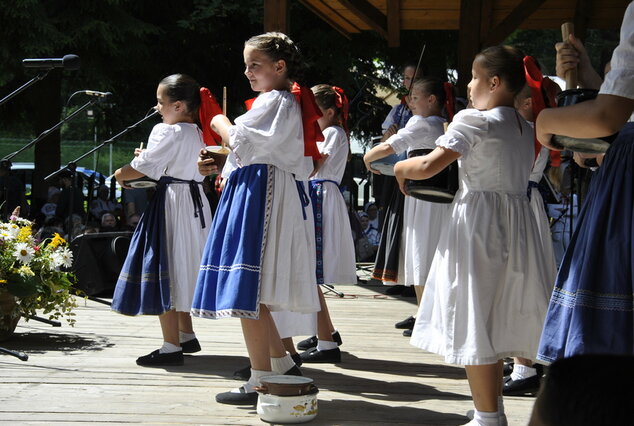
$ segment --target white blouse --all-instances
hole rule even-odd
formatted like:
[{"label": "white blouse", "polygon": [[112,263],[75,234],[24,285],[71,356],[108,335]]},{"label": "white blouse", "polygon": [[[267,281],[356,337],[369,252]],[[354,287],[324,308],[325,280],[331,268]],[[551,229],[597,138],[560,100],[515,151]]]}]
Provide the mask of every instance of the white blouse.
[{"label": "white blouse", "polygon": [[192,123],[179,123],[172,125],[160,123],[155,125],[148,139],[147,149],[143,150],[140,155],[134,158],[130,163],[131,167],[153,179],[158,180],[163,176],[169,176],[181,179],[201,182],[204,178],[198,171],[196,164],[200,150],[205,146],[202,140],[202,134],[197,125]]},{"label": "white blouse", "polygon": [[436,139],[444,133],[444,124],[446,120],[444,118],[437,116],[424,117],[416,115],[410,118],[405,127],[401,129],[395,134],[388,138],[386,142],[393,148],[396,154],[415,149],[433,149],[436,147],[435,143]]},{"label": "white blouse", "polygon": [[259,95],[253,104],[251,109],[235,120],[235,124],[229,128],[229,146],[232,150],[223,169],[222,176],[227,178],[236,168],[254,164],[268,164],[295,175],[296,180],[307,180],[312,170],[312,162],[310,158],[304,156],[304,146],[301,108],[294,95],[289,92],[273,90]]},{"label": "white blouse", "polygon": [[311,179],[327,179],[340,183],[344,173],[348,157],[349,148],[349,144],[347,136],[344,130],[338,126],[330,126],[323,130],[324,140],[316,143],[320,153],[328,156],[319,170]]},{"label": "white blouse", "polygon": [[[634,3],[630,3],[625,13],[620,32],[620,40],[619,44],[613,53],[610,64],[612,68],[607,74],[599,92],[601,94],[614,95],[631,99],[634,99]],[[634,114],[630,117],[630,121],[634,121]]]}]

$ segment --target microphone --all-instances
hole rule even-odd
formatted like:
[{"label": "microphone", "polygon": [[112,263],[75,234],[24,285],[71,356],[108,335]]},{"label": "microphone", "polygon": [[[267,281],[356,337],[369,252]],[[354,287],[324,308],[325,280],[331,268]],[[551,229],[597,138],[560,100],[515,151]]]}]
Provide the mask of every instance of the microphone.
[{"label": "microphone", "polygon": [[68,70],[76,70],[80,68],[80,58],[76,55],[72,54],[68,54],[61,58],[52,58],[30,59],[25,59],[22,61],[25,68],[45,69],[49,70],[55,68],[62,68]]},{"label": "microphone", "polygon": [[104,92],[88,90],[83,90],[76,93],[81,93],[89,96],[106,98],[107,97],[111,96],[113,94],[110,92]]}]

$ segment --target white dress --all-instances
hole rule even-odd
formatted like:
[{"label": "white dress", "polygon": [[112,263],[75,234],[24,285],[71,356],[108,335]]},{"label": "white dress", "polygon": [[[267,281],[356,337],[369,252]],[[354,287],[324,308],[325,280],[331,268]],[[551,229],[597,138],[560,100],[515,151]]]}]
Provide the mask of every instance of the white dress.
[{"label": "white dress", "polygon": [[552,286],[547,269],[537,225],[526,194],[526,190],[534,156],[533,130],[512,107],[498,107],[488,111],[464,110],[456,115],[446,134],[435,143],[460,153],[459,166],[460,188],[452,205],[451,215],[442,231],[414,328],[411,343],[419,348],[442,355],[447,363],[471,365],[491,364],[506,356],[519,356],[534,359]]},{"label": "white dress", "polygon": [[[211,225],[211,211],[207,198],[203,195],[202,185],[199,185],[206,227],[202,230],[200,219],[193,214],[192,198],[189,186],[182,184],[169,184],[166,190],[165,213],[166,236],[168,247],[168,262],[170,274],[170,290],[174,310],[182,312],[189,312],[195,287],[202,254]],[[155,180],[168,176],[184,180],[202,182],[204,177],[199,174],[196,164],[200,149],[204,147],[200,130],[196,124],[180,123],[172,125],[161,123],[154,127],[149,137],[147,147],[141,154],[133,159],[130,164],[134,169]]]},{"label": "white dress", "polygon": [[[324,141],[316,143],[320,153],[328,155],[321,168],[311,179],[311,184],[321,184],[320,210],[322,215],[318,218],[321,229],[317,236],[317,245],[321,254],[317,259],[318,281],[327,284],[353,284],[357,283],[355,252],[346,205],[338,186],[343,176],[347,160],[349,145],[347,136],[342,128],[337,126],[332,126],[323,130]],[[316,334],[317,330],[316,314],[301,314],[285,311],[272,313],[281,338]]]},{"label": "white dress", "polygon": [[548,260],[547,268],[552,282],[554,282],[557,272],[557,265],[555,259],[553,243],[549,220],[545,208],[542,195],[536,186],[542,178],[545,169],[547,165],[550,151],[546,147],[542,147],[531,171],[529,181],[535,183],[530,186],[531,195],[530,200],[530,205],[536,219],[540,235],[545,258]]},{"label": "white dress", "polygon": [[[424,285],[433,259],[440,234],[444,221],[450,212],[450,204],[436,203],[420,200],[407,195],[404,202],[404,211],[402,237],[403,263],[403,285]],[[424,117],[415,115],[407,122],[406,126],[386,141],[398,155],[406,150],[409,154],[413,149],[434,149],[436,139],[444,133],[444,119],[438,116]]]}]

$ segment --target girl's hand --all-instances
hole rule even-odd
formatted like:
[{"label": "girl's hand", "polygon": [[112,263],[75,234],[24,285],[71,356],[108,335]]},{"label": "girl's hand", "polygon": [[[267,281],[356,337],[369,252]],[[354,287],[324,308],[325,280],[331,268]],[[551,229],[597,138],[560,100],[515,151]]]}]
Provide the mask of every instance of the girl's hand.
[{"label": "girl's hand", "polygon": [[409,196],[409,193],[407,191],[405,184],[406,179],[404,177],[400,176],[397,175],[396,178],[397,181],[399,186],[400,191],[406,196]]},{"label": "girl's hand", "polygon": [[137,157],[145,150],[140,148],[135,148],[134,152],[134,156]]},{"label": "girl's hand", "polygon": [[201,175],[206,176],[218,173],[218,167],[215,162],[211,155],[205,148],[201,149],[199,154],[199,158],[197,162],[198,170]]},{"label": "girl's hand", "polygon": [[599,89],[602,83],[602,80],[593,67],[586,49],[581,41],[573,35],[570,35],[569,40],[564,42],[557,43],[555,46],[556,52],[556,75],[564,80],[567,72],[574,69],[578,69],[578,79],[581,87]]},{"label": "girl's hand", "polygon": [[369,161],[366,159],[367,155],[365,156],[364,157],[364,163],[368,171],[369,171],[372,173],[379,175],[381,175],[381,172],[371,167],[371,161]]}]

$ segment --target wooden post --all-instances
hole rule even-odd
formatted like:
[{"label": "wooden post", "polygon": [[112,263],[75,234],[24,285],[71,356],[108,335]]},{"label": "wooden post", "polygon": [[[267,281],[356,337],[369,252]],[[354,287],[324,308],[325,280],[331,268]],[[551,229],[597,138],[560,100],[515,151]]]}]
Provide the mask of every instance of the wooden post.
[{"label": "wooden post", "polygon": [[460,8],[459,33],[457,67],[458,75],[457,89],[459,96],[467,97],[467,85],[471,78],[471,68],[472,62],[476,54],[480,51],[481,43],[481,17],[483,4],[483,0],[462,0]]},{"label": "wooden post", "polygon": [[289,30],[289,5],[288,0],[264,0],[264,32],[277,31],[288,34]]}]

